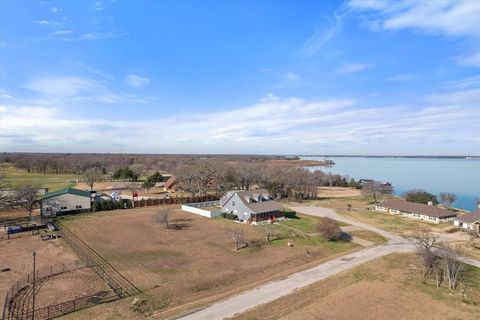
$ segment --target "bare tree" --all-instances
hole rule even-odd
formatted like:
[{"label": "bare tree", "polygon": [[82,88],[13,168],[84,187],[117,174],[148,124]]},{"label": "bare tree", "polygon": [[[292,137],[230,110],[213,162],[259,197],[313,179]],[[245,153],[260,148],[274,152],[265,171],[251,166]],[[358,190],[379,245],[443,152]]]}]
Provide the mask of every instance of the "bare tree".
[{"label": "bare tree", "polygon": [[31,182],[27,182],[17,189],[15,196],[16,200],[16,205],[17,205],[23,208],[28,212],[30,220],[32,220],[32,212],[34,208],[39,201],[40,198],[39,193],[40,187],[36,184]]},{"label": "bare tree", "polygon": [[365,182],[362,186],[362,192],[363,194],[373,196],[374,202],[376,205],[377,201],[377,197],[380,195],[388,195],[393,194],[394,188],[393,190],[393,186],[389,183],[382,182],[378,181],[367,181],[369,182]]},{"label": "bare tree", "polygon": [[94,185],[100,180],[102,176],[102,172],[97,168],[91,168],[89,169],[88,169],[84,172],[83,177],[84,182],[89,186],[90,190],[93,190]]},{"label": "bare tree", "polygon": [[316,231],[322,235],[325,239],[329,241],[333,241],[338,240],[341,236],[342,232],[340,227],[338,225],[335,220],[328,218],[322,218],[316,225],[315,227]]},{"label": "bare tree", "polygon": [[160,223],[165,225],[167,229],[169,228],[170,216],[172,211],[169,209],[163,209],[156,214],[155,217],[156,222]]},{"label": "bare tree", "polygon": [[[423,277],[426,278],[432,274],[432,272],[438,273],[438,261],[439,257],[436,249],[435,248],[438,238],[439,237],[428,231],[422,230],[424,231],[419,231],[410,236],[411,239],[417,247],[417,251],[418,255],[422,258],[423,268]],[[438,280],[437,276],[437,286],[439,286]]]},{"label": "bare tree", "polygon": [[463,280],[465,269],[464,264],[460,260],[462,252],[460,246],[452,247],[449,245],[443,249],[439,251],[441,256],[442,260],[443,271],[445,276],[448,281],[450,291],[451,290],[455,290],[458,286]]},{"label": "bare tree", "polygon": [[272,239],[273,235],[274,237],[275,232],[271,224],[267,224],[262,227],[262,228],[266,243],[269,243]]},{"label": "bare tree", "polygon": [[236,229],[231,229],[227,230],[226,234],[228,238],[229,238],[233,241],[235,250],[238,250],[246,245],[246,239],[245,232],[241,229],[240,229],[234,228]]},{"label": "bare tree", "polygon": [[457,197],[456,196],[454,193],[443,193],[443,192],[439,194],[441,203],[450,208],[454,202],[455,202]]},{"label": "bare tree", "polygon": [[332,188],[335,176],[330,172],[329,172],[326,177],[328,182],[328,187],[329,185],[330,190],[332,190]]}]

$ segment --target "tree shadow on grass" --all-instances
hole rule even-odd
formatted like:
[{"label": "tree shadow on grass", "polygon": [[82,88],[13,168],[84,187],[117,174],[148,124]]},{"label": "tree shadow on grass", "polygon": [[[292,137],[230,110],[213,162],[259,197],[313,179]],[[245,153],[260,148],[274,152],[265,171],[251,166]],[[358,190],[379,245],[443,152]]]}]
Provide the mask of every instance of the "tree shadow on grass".
[{"label": "tree shadow on grass", "polygon": [[352,241],[352,237],[349,233],[343,232],[339,235],[341,236],[337,239],[340,241],[348,242]]},{"label": "tree shadow on grass", "polygon": [[175,230],[183,230],[181,229],[192,227],[190,224],[184,223],[179,223],[173,222],[175,223],[170,223],[168,229]]}]

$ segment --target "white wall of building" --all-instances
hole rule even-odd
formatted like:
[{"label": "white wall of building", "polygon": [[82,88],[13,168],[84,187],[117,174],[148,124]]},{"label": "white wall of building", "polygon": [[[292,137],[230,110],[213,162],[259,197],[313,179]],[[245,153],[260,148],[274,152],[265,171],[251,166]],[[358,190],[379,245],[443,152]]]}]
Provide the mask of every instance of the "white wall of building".
[{"label": "white wall of building", "polygon": [[181,208],[181,210],[192,213],[196,214],[209,218],[220,216],[222,212],[221,213],[220,207],[218,211],[210,211],[202,209],[198,207],[195,207],[187,205],[182,205]]}]

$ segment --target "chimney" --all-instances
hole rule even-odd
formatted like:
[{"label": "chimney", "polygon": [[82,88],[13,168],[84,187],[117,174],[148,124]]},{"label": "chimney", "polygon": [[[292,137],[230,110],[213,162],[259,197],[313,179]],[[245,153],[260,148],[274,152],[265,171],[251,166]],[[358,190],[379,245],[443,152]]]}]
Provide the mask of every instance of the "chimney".
[{"label": "chimney", "polygon": [[432,201],[428,201],[428,203],[426,203],[430,206],[433,206],[433,202]]}]

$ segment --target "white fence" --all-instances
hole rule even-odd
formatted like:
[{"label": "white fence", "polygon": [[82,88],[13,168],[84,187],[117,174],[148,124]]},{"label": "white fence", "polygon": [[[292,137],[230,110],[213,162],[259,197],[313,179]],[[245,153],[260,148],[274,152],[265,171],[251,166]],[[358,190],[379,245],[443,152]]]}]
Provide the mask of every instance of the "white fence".
[{"label": "white fence", "polygon": [[218,210],[206,210],[201,208],[216,206],[220,206],[220,201],[208,201],[206,202],[202,202],[185,204],[181,206],[181,209],[185,211],[200,215],[206,217],[211,218],[215,217],[220,216],[222,212],[220,207],[218,207]]}]

